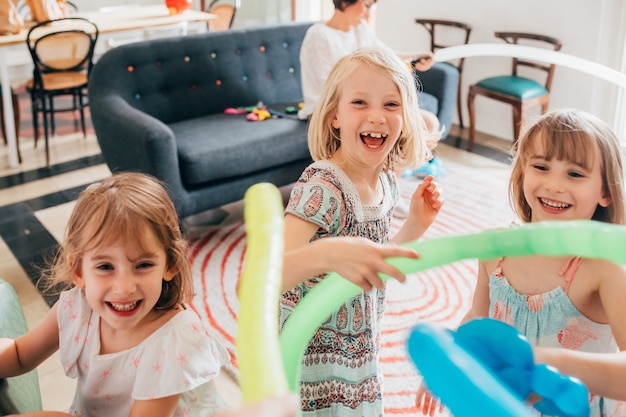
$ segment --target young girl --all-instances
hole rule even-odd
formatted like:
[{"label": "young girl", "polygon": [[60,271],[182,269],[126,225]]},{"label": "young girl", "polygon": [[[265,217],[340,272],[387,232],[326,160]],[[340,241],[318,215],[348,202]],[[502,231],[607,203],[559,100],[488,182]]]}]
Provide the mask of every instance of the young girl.
[{"label": "young girl", "polygon": [[[588,352],[614,352],[626,349],[626,328],[623,323],[626,312],[623,296],[626,292],[626,274],[621,266],[604,260],[566,257],[531,256],[527,257],[508,257],[480,262],[476,289],[472,306],[464,321],[476,317],[489,316],[513,325],[536,346],[555,347]],[[607,126],[597,118],[582,111],[565,109],[548,112],[532,125],[518,142],[510,182],[510,197],[517,215],[525,222],[581,220],[589,219],[618,224],[625,223],[623,169],[619,141]],[[592,416],[613,415],[617,403],[591,395]]]},{"label": "young girl", "polygon": [[[311,116],[316,105],[320,99],[321,92],[331,70],[339,59],[362,47],[377,47],[388,48],[372,31],[368,22],[372,17],[372,12],[377,0],[333,0],[334,8],[334,13],[328,21],[315,23],[307,31],[302,44],[300,52],[301,81],[304,100],[303,108],[298,113],[299,118],[305,120]],[[406,61],[413,60],[411,66],[415,69],[421,71],[428,71],[434,63],[432,51],[416,54],[404,54],[393,52]],[[433,113],[424,109],[420,109],[430,140],[437,141],[442,137],[442,131],[438,117]],[[394,217],[402,219],[406,218],[410,204],[401,197],[394,211]],[[395,172],[399,179],[406,170],[412,173],[424,160],[418,160],[420,164],[416,165],[397,166]],[[419,83],[418,92],[423,88]],[[422,165],[426,167],[431,165]]]},{"label": "young girl", "polygon": [[[226,350],[209,337],[197,315],[185,305],[193,295],[191,272],[186,253],[187,245],[181,234],[174,206],[161,184],[151,177],[135,173],[115,175],[89,187],[81,193],[69,221],[61,250],[47,277],[50,284],[67,287],[42,323],[17,340],[0,339],[0,377],[19,375],[35,368],[58,349],[66,375],[78,379],[76,393],[68,414],[78,416],[210,416],[219,408],[214,379],[228,359]],[[36,415],[60,415],[43,412]]]},{"label": "young girl", "polygon": [[[377,361],[380,345],[380,322],[383,313],[385,292],[378,271],[403,281],[404,274],[384,261],[391,256],[418,256],[413,251],[389,245],[391,230],[391,215],[398,198],[394,167],[418,156],[425,161],[428,150],[419,116],[413,78],[408,69],[396,55],[384,48],[363,48],[339,60],[331,72],[310,122],[309,145],[314,162],[305,170],[292,191],[285,217],[285,238],[284,293],[281,300],[281,326],[285,322],[299,301],[332,269],[364,290],[343,304],[318,331],[309,344],[302,364],[301,406],[305,415],[328,416],[383,416],[382,384]],[[434,220],[443,204],[433,178],[429,176],[413,193],[409,216],[392,241],[398,243],[417,240]]]}]

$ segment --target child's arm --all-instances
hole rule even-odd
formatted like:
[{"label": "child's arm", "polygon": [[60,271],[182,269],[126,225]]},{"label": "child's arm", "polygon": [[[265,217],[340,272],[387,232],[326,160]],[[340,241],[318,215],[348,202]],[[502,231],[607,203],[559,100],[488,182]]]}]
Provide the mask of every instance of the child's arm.
[{"label": "child's arm", "polygon": [[489,275],[487,271],[487,267],[485,261],[479,261],[478,267],[477,280],[471,307],[462,320],[460,324],[464,323],[475,318],[488,317],[490,300],[489,295]]},{"label": "child's arm", "polygon": [[623,320],[626,316],[626,304],[623,297],[626,292],[626,272],[623,266],[607,261],[596,261],[601,263],[601,271],[595,272],[600,278],[598,291],[603,309],[606,314],[614,336],[620,350],[626,350],[626,327]]},{"label": "child's arm", "polygon": [[614,353],[595,353],[576,351],[568,349],[534,347],[535,362],[539,364],[543,363],[551,365],[558,369],[563,375],[569,375],[579,378],[587,387],[594,394],[622,401],[626,401],[626,364],[626,351]]},{"label": "child's arm", "polygon": [[402,243],[411,242],[419,239],[433,222],[441,209],[444,202],[433,176],[427,176],[417,188],[413,194],[411,199],[409,215],[400,229],[391,241],[399,244]]},{"label": "child's arm", "polygon": [[285,217],[285,252],[283,270],[283,293],[303,281],[322,273],[333,271],[364,289],[369,291],[372,287],[381,288],[385,285],[378,275],[379,271],[402,282],[405,278],[405,273],[387,263],[385,259],[391,257],[401,257],[418,258],[417,253],[413,250],[392,245],[385,245],[376,243],[362,237],[331,237],[309,242],[319,228],[314,224],[306,221],[288,213]]},{"label": "child's arm", "polygon": [[48,313],[42,322],[33,329],[22,336],[14,340],[10,339],[0,339],[0,378],[15,376],[23,374],[34,369],[57,350],[59,346],[59,334],[57,316],[57,304],[55,304]]}]

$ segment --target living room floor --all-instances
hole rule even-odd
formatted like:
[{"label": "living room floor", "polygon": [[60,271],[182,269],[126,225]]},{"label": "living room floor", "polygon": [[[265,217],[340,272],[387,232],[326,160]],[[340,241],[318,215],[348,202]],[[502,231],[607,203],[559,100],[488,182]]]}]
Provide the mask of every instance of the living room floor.
[{"label": "living room floor", "polygon": [[[62,240],[63,232],[78,193],[88,185],[111,175],[102,158],[95,136],[91,133],[85,138],[80,132],[51,138],[51,166],[46,169],[43,142],[34,148],[32,139],[22,138],[20,145],[24,162],[17,168],[8,168],[7,146],[0,146],[0,277],[14,286],[24,310],[29,328],[38,324],[49,310],[48,304],[33,285],[31,277],[37,277],[37,264],[54,249],[56,242]],[[43,405],[45,410],[66,410],[72,400],[76,381],[65,376],[57,353],[38,368]],[[509,162],[509,149],[512,141],[478,134],[473,153],[505,163]],[[228,374],[222,373],[218,381],[220,393],[230,407],[240,404],[240,393],[236,384]],[[456,146],[459,140],[461,149],[466,147],[466,140],[457,138],[467,136],[467,129],[462,130],[454,125],[451,133],[442,146]],[[223,220],[223,212],[219,215],[207,213],[190,220],[189,225]]]}]

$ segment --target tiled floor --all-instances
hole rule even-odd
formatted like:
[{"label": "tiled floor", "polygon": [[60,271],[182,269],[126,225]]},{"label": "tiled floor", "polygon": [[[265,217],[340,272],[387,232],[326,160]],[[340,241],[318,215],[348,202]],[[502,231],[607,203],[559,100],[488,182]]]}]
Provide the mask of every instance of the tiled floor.
[{"label": "tiled floor", "polygon": [[[42,258],[53,253],[57,241],[62,239],[63,231],[78,193],[88,185],[110,175],[110,171],[103,162],[96,139],[93,135],[83,138],[81,132],[51,139],[51,168],[45,168],[45,157],[42,144],[35,150],[31,139],[22,138],[21,144],[23,163],[19,168],[9,168],[6,146],[0,145],[0,276],[14,286],[23,306],[29,327],[33,327],[40,322],[50,308],[36,289],[29,277],[37,277],[37,265],[42,265]],[[44,408],[50,410],[65,410],[71,401],[75,387],[74,380],[65,377],[60,365],[58,355],[54,355],[38,369]],[[511,142],[502,139],[479,136],[474,149],[475,153],[506,163],[509,159],[508,152]],[[227,403],[234,406],[240,403],[240,394],[236,385],[228,375],[222,375],[218,383],[221,392]],[[187,220],[195,228],[211,222],[214,216],[210,213]],[[452,134],[444,143],[455,146],[457,135],[464,135],[457,129],[453,129]],[[461,149],[467,143],[461,139]],[[449,154],[465,154],[457,151]]]}]

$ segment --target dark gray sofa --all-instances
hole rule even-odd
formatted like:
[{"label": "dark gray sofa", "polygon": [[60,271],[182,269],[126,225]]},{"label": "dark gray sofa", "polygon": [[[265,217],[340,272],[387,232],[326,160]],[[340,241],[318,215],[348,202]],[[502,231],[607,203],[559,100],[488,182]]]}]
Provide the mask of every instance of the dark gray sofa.
[{"label": "dark gray sofa", "polygon": [[[310,23],[289,23],[272,26],[222,31],[177,38],[161,39],[122,46],[106,53],[94,66],[89,80],[89,97],[92,120],[104,158],[111,171],[138,171],[152,174],[166,183],[181,218],[228,203],[240,200],[248,187],[264,180],[280,186],[292,184],[311,161],[307,144],[306,123],[291,115],[259,122],[246,121],[245,115],[227,115],[223,110],[229,107],[252,106],[260,101],[278,110],[301,101],[299,53],[302,40]],[[442,123],[449,127],[456,101],[456,82],[458,75],[443,64],[438,64],[424,75],[424,90],[433,96],[422,98],[426,108],[438,114]],[[436,82],[426,82],[426,76],[433,78]]]}]

